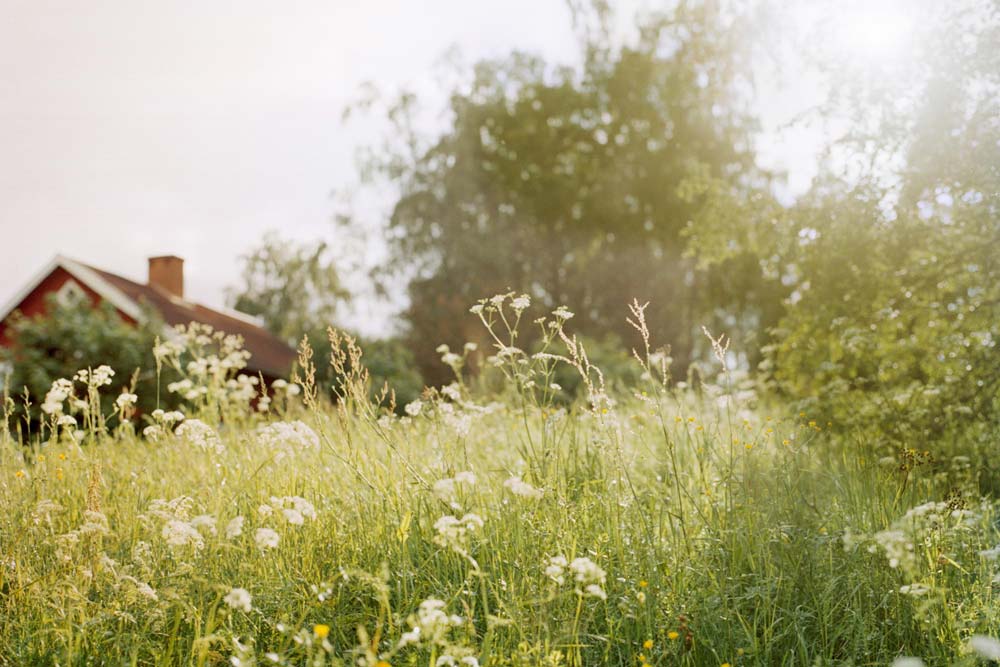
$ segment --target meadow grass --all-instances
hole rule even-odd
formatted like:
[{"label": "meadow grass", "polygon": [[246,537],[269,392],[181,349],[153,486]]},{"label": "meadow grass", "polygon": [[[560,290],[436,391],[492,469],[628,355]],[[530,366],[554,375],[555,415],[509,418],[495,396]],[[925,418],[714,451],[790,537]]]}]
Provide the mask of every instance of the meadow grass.
[{"label": "meadow grass", "polygon": [[[162,413],[144,438],[110,418],[77,433],[66,421],[44,438],[22,443],[4,434],[0,476],[0,664],[323,665],[746,665],[889,664],[902,656],[918,656],[929,664],[975,663],[997,632],[995,504],[980,495],[975,473],[963,457],[934,463],[915,450],[888,458],[862,434],[845,435],[811,415],[761,407],[726,376],[693,389],[672,385],[655,372],[662,359],[648,349],[635,355],[647,374],[644,386],[611,390],[556,320],[546,341],[565,339],[568,350],[532,356],[501,349],[495,362],[510,361],[502,391],[488,397],[461,382],[427,394],[400,417],[369,397],[363,374],[345,351],[336,405],[314,395],[306,351],[301,394],[237,411],[210,388],[176,429]],[[588,399],[561,406],[555,387],[540,391],[552,363],[571,363],[587,377]],[[445,361],[459,365],[472,349]],[[90,378],[83,395],[100,389]],[[517,341],[499,334],[503,349]]]}]

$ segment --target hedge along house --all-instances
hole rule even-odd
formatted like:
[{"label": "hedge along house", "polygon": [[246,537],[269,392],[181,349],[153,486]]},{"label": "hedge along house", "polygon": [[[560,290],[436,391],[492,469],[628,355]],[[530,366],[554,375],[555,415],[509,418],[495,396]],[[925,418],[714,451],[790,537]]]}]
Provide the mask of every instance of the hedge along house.
[{"label": "hedge along house", "polygon": [[13,315],[18,312],[27,317],[44,314],[48,295],[55,294],[57,299],[85,300],[95,306],[103,302],[109,303],[126,322],[137,323],[145,317],[144,306],[157,313],[167,327],[194,322],[209,325],[215,329],[242,337],[245,349],[251,354],[245,373],[262,374],[267,382],[288,376],[297,353],[285,342],[262,327],[257,318],[232,310],[216,310],[184,299],[183,259],[175,256],[149,257],[147,282],[143,284],[62,256],[57,256],[34,276],[0,311],[0,347],[13,347],[18,343],[10,335],[10,324]]}]

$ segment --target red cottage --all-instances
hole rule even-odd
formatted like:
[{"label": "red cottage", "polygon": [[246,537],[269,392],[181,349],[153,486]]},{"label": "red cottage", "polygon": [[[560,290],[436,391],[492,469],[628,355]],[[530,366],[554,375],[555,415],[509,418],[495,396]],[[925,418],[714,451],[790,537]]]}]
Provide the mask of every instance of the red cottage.
[{"label": "red cottage", "polygon": [[230,334],[242,336],[245,349],[252,354],[246,370],[254,374],[261,373],[268,380],[286,377],[296,357],[295,350],[280,339],[263,328],[257,319],[234,310],[215,310],[184,299],[183,259],[175,256],[149,257],[147,282],[143,284],[62,256],[57,256],[6,304],[0,308],[0,346],[8,347],[16,343],[8,336],[10,318],[16,310],[29,317],[44,312],[47,295],[54,293],[59,299],[84,296],[95,305],[103,301],[110,303],[126,321],[135,323],[143,317],[142,304],[154,309],[168,326],[198,322]]}]

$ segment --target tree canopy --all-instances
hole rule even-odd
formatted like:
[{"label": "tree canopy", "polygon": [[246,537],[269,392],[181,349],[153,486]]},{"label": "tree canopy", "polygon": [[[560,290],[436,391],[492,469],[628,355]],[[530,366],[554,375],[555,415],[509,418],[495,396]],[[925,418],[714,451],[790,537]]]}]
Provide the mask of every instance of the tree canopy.
[{"label": "tree canopy", "polygon": [[416,277],[409,285],[410,340],[426,373],[437,367],[433,348],[440,342],[460,345],[466,332],[456,325],[475,298],[512,289],[529,292],[545,308],[568,304],[581,315],[579,326],[596,335],[612,332],[629,336],[624,307],[633,297],[654,302],[651,325],[669,341],[682,371],[700,343],[699,326],[722,320],[735,329],[749,317],[758,329],[773,320],[773,287],[761,280],[754,258],[736,257],[721,266],[704,267],[686,252],[690,224],[712,194],[699,185],[709,179],[730,198],[767,199],[769,175],[755,164],[752,136],[757,126],[747,107],[748,73],[740,60],[750,18],[730,16],[707,5],[692,5],[646,18],[636,44],[614,48],[587,40],[585,63],[581,68],[555,68],[525,53],[477,65],[470,84],[451,92],[451,126],[420,153],[394,155],[380,165],[401,191],[390,220],[393,259],[399,266],[416,267]]}]

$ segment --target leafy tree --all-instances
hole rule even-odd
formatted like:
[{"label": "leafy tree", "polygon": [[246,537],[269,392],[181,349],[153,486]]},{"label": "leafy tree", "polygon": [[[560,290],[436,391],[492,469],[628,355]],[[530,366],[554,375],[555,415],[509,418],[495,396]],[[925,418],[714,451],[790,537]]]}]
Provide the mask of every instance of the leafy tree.
[{"label": "leafy tree", "polygon": [[692,242],[702,260],[709,263],[727,258],[719,239],[730,239],[730,245],[752,249],[766,272],[786,283],[790,295],[767,354],[765,369],[781,393],[801,400],[811,414],[824,415],[843,427],[857,427],[880,435],[890,444],[921,448],[955,430],[995,420],[1000,408],[1000,365],[995,350],[1000,332],[1000,268],[996,256],[1000,234],[1000,52],[995,48],[1000,30],[1000,9],[993,3],[972,1],[935,5],[922,38],[919,58],[890,71],[859,72],[837,61],[826,66],[834,93],[819,113],[844,119],[849,131],[830,149],[828,165],[809,193],[786,211],[734,202],[720,211],[705,211]]},{"label": "leafy tree", "polygon": [[[761,278],[755,258],[745,254],[715,266],[702,265],[686,252],[689,222],[721,189],[729,199],[766,197],[769,176],[755,166],[751,137],[757,126],[747,108],[748,74],[741,58],[749,18],[721,11],[710,3],[684,3],[672,12],[647,16],[634,46],[612,47],[604,30],[591,30],[583,44],[584,64],[581,68],[553,68],[538,58],[522,54],[476,66],[473,79],[452,92],[450,128],[424,147],[417,136],[404,142],[404,149],[371,165],[401,190],[388,226],[393,263],[416,276],[409,284],[408,337],[426,378],[446,380],[433,350],[441,342],[459,346],[473,335],[465,326],[467,307],[479,298],[511,289],[529,292],[542,308],[567,304],[581,316],[575,323],[585,333],[633,338],[624,317],[626,304],[634,297],[654,303],[648,314],[657,336],[670,344],[680,372],[700,350],[699,326],[725,320],[735,327],[751,321],[748,333],[766,326],[775,318],[774,286]],[[414,98],[404,95],[390,113],[404,132],[410,125]],[[685,185],[712,179],[713,189]]]},{"label": "leafy tree", "polygon": [[[243,257],[242,287],[229,289],[231,305],[242,312],[262,317],[266,328],[290,342],[297,342],[306,334],[314,349],[318,384],[327,390],[338,380],[330,364],[331,352],[326,332],[334,323],[340,307],[349,299],[349,294],[342,286],[327,244],[321,242],[313,246],[287,241],[271,233],[266,235],[257,248]],[[386,382],[396,393],[397,402],[402,405],[418,397],[424,385],[410,352],[400,341],[391,339],[372,339],[359,342],[364,353],[362,361],[370,373],[373,391],[379,391]]]},{"label": "leafy tree", "polygon": [[[105,415],[111,412],[114,399],[125,388],[130,388],[134,377],[139,411],[148,412],[156,408],[158,399],[156,366],[152,351],[157,335],[163,333],[162,323],[151,313],[146,313],[143,323],[135,325],[125,321],[111,305],[103,302],[97,308],[85,301],[62,302],[53,295],[48,296],[46,313],[29,317],[15,314],[9,331],[14,345],[0,351],[0,362],[8,363],[11,369],[4,382],[12,398],[18,398],[27,389],[33,404],[28,419],[33,422],[39,418],[39,406],[54,381],[61,378],[71,379],[78,370],[108,365],[116,372],[112,385],[102,390]],[[162,391],[160,407],[168,408],[169,395]],[[19,412],[24,415],[23,404],[18,400]],[[163,377],[162,382],[170,382],[169,378]]]},{"label": "leafy tree", "polygon": [[304,333],[332,324],[339,309],[348,299],[349,295],[342,285],[328,244],[322,241],[314,244],[298,243],[284,239],[271,232],[265,236],[258,246],[242,257],[241,285],[227,291],[231,306],[242,312],[262,318],[267,329],[291,343],[297,342]]}]

